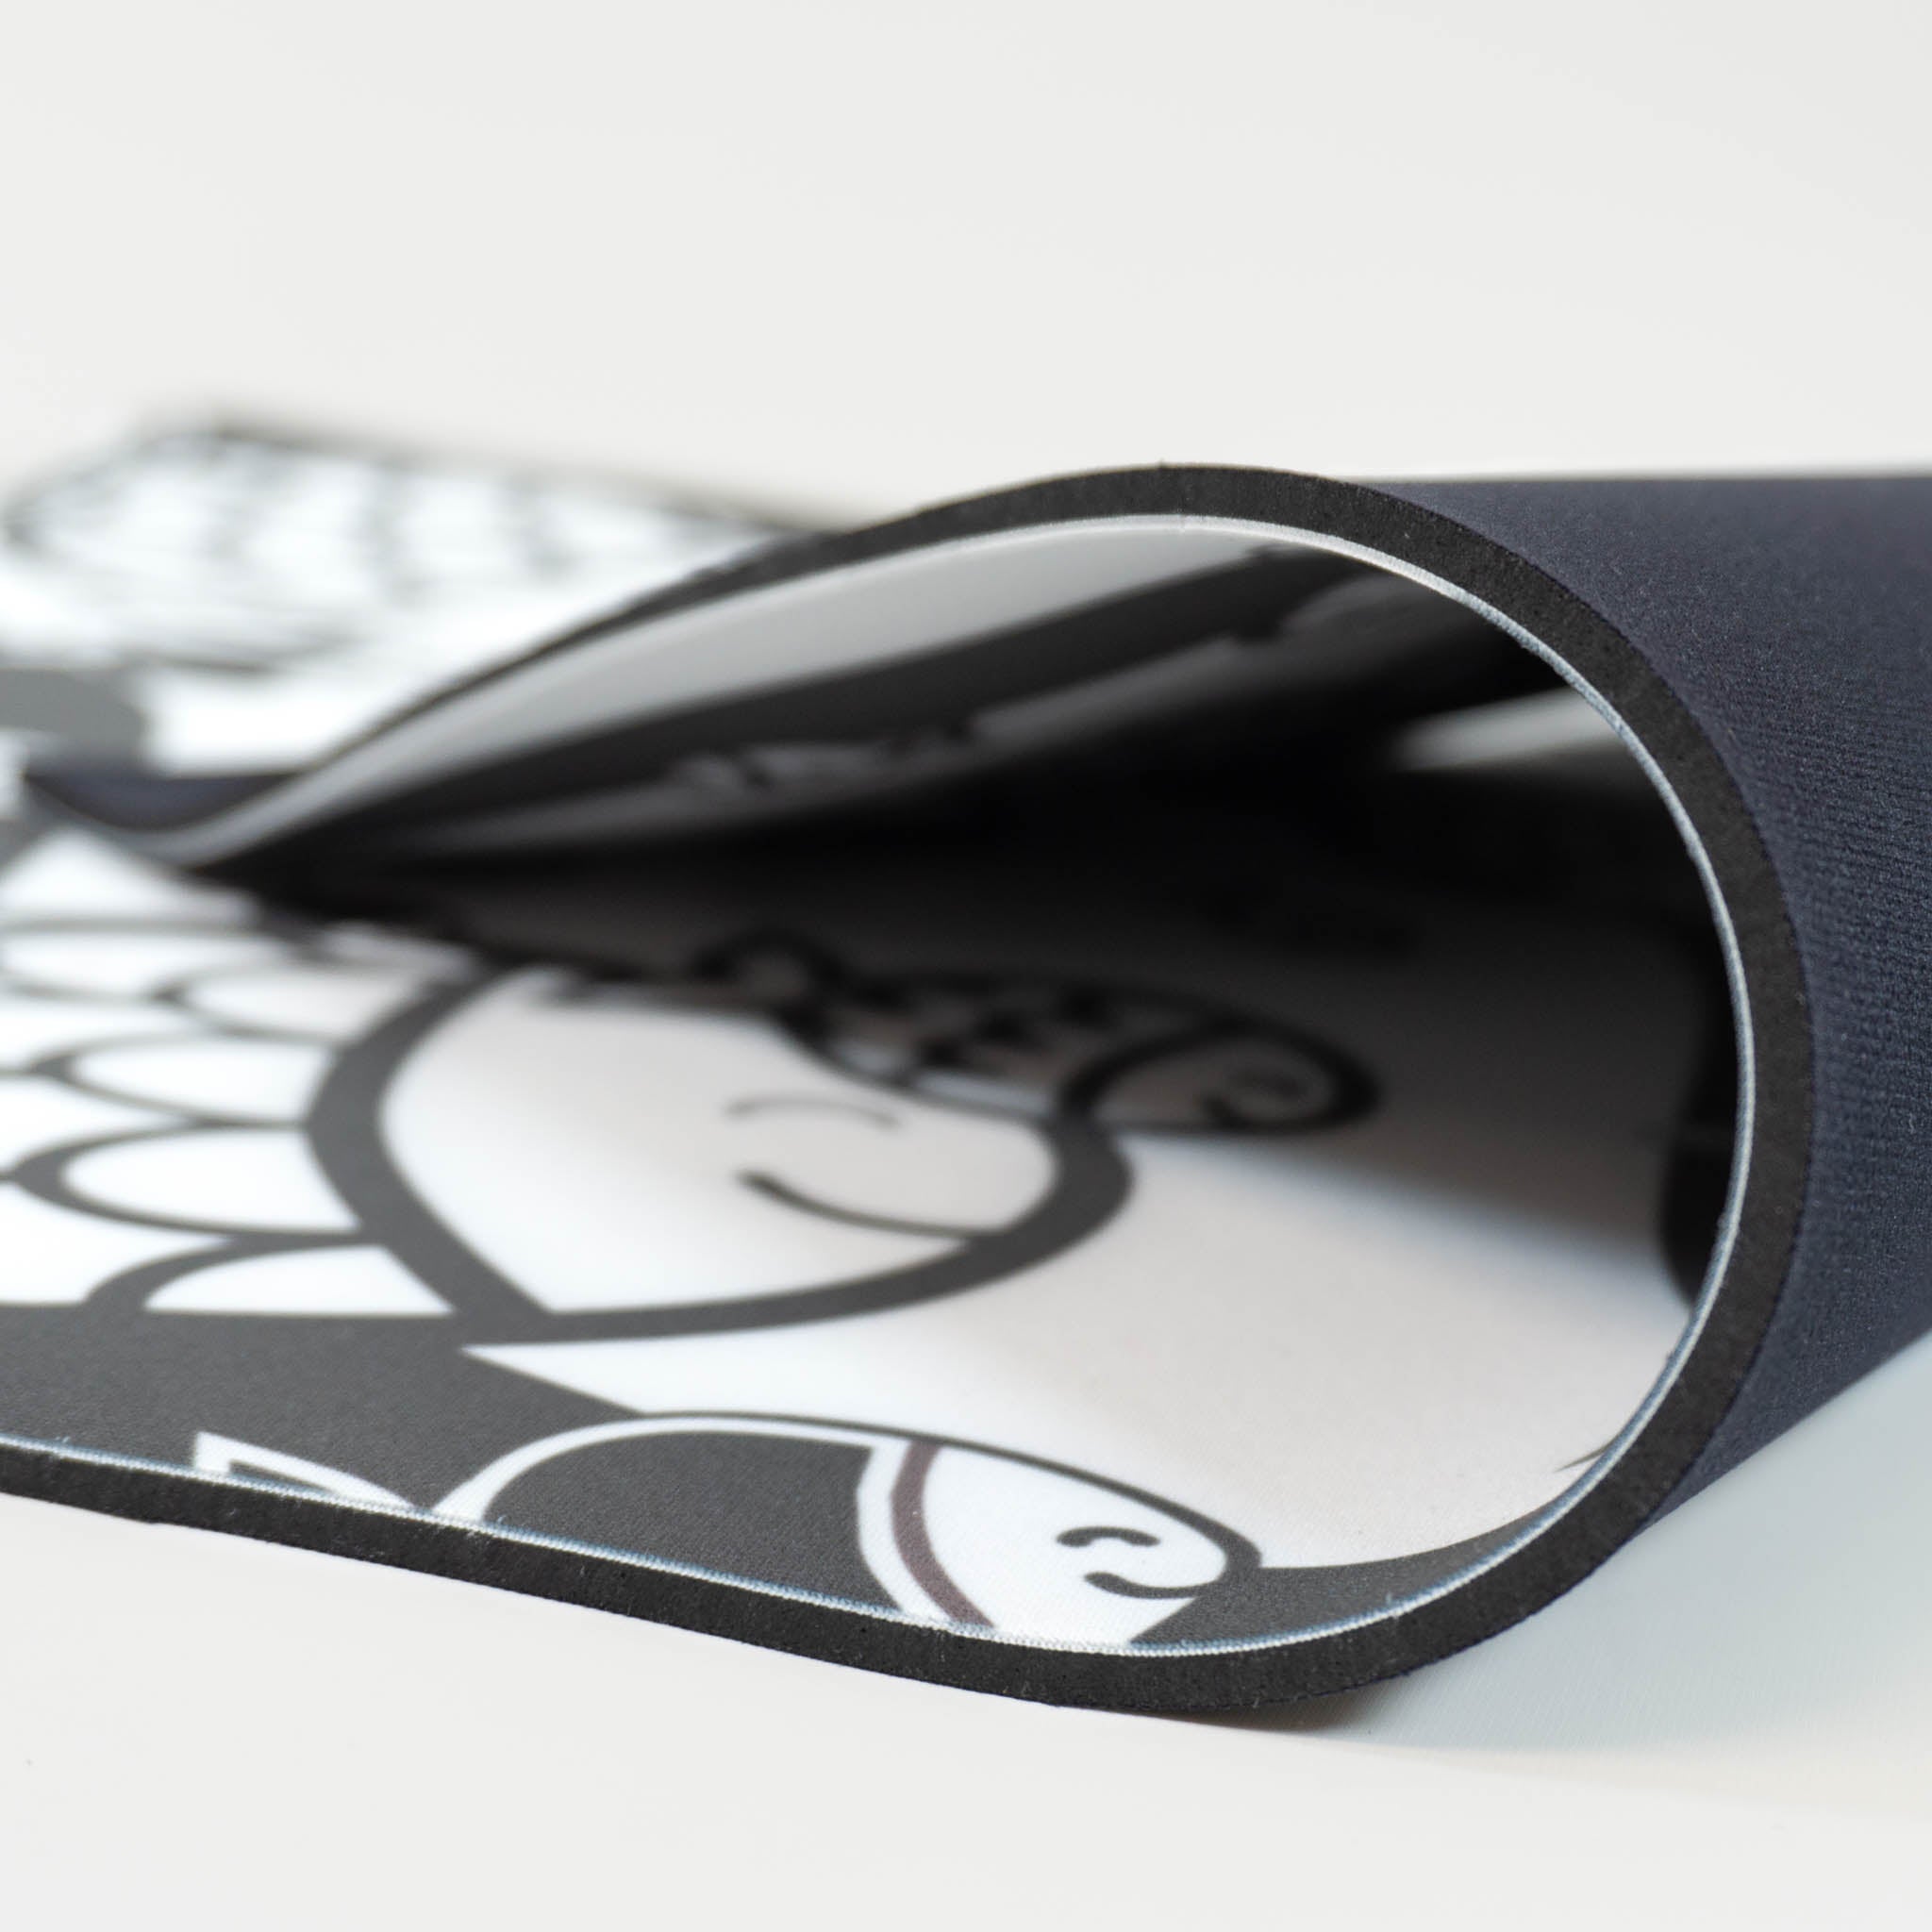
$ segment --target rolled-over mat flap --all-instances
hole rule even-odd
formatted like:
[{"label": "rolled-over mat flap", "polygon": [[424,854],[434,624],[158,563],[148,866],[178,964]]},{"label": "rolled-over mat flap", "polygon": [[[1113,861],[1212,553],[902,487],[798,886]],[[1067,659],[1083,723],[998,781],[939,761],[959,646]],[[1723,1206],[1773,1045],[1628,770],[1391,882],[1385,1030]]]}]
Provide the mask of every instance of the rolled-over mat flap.
[{"label": "rolled-over mat flap", "polygon": [[[188,669],[138,641],[62,660],[63,690],[133,723],[39,732],[45,820],[0,883],[18,1122],[10,1201],[23,1264],[0,1311],[0,1480],[29,1492],[441,1571],[941,1681],[1073,1703],[1214,1708],[1311,1694],[1400,1672],[1499,1631],[1573,1584],[1654,1517],[1921,1332],[1932,1318],[1928,1218],[1928,482],[1904,478],[1354,485],[1252,471],[1158,468],[1031,485],[850,534],[791,536],[542,482],[547,515],[608,532],[596,571],[551,573],[541,648],[509,649],[499,574],[461,582],[468,633],[388,585],[294,668]],[[422,465],[412,539],[469,517],[466,558],[504,556],[502,479]],[[164,480],[181,498],[216,481],[291,553],[230,437]],[[318,743],[298,743],[305,678],[358,660],[382,666]],[[282,441],[286,471],[354,493],[372,459]],[[697,575],[645,562],[673,518]],[[222,606],[232,541],[198,593]]]}]

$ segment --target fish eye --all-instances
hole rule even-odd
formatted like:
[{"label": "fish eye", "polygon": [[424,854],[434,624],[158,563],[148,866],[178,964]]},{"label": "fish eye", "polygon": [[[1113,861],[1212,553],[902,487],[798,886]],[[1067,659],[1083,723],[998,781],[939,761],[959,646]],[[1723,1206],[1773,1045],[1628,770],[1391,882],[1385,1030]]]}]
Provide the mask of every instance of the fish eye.
[{"label": "fish eye", "polygon": [[1072,1528],[1061,1533],[1056,1541],[1062,1545],[1074,1548],[1085,1548],[1102,1541],[1113,1541],[1138,1547],[1152,1547],[1158,1544],[1160,1538],[1144,1531],[1127,1527],[1108,1525],[1090,1525]]}]

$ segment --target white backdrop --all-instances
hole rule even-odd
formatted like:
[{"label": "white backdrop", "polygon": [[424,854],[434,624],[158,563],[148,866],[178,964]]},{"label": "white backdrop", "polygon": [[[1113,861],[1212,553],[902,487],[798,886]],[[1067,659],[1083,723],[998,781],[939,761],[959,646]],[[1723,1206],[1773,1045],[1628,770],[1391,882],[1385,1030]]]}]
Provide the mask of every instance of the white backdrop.
[{"label": "white backdrop", "polygon": [[67,0],[10,13],[0,97],[0,158],[10,181],[0,323],[0,436],[18,448],[58,443],[77,419],[182,397],[238,401],[441,437],[755,484],[836,504],[879,508],[1069,467],[1145,459],[1247,460],[1360,474],[1467,469],[1915,461],[1932,445],[1924,327],[1932,287],[1924,85],[1932,19],[1919,0],[1634,0],[1552,8],[1539,0],[979,0],[974,7],[595,0],[341,0],[310,9],[230,0]]},{"label": "white backdrop", "polygon": [[[1372,0],[934,6],[346,0],[306,9],[222,0],[71,0],[8,15],[0,76],[0,158],[11,188],[0,238],[0,471],[22,472],[133,413],[208,403],[740,488],[833,514],[882,509],[1055,470],[1161,458],[1253,461],[1359,475],[1491,470],[1892,464],[1932,461],[1924,323],[1932,288],[1932,128],[1923,104],[1932,16],[1918,0],[1624,0],[1613,7]],[[1923,1923],[1908,1887],[1932,1798],[1932,1354],[1923,1347],[1655,1531],[1525,1629],[1411,1680],[1285,1720],[1204,1725],[1044,1711],[907,1686],[433,1580],[0,1499],[0,1899],[21,1925],[737,1924],[1171,1925],[1194,1920],[1521,1924]]]}]

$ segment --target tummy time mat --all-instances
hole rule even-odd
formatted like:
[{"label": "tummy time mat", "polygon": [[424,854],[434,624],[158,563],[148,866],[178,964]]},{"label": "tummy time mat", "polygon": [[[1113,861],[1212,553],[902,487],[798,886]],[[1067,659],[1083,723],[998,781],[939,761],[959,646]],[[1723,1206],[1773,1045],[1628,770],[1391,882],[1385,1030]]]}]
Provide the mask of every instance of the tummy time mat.
[{"label": "tummy time mat", "polygon": [[21,494],[0,545],[0,732],[22,776],[0,850],[0,1487],[463,1576],[898,1673],[1063,1703],[1211,1709],[1308,1695],[1398,1673],[1501,1630],[1932,1322],[1932,887],[1927,886],[1932,484],[1910,478],[1347,485],[1265,472],[1167,468],[1050,481],[840,534],[617,483],[211,425],[130,441]]}]

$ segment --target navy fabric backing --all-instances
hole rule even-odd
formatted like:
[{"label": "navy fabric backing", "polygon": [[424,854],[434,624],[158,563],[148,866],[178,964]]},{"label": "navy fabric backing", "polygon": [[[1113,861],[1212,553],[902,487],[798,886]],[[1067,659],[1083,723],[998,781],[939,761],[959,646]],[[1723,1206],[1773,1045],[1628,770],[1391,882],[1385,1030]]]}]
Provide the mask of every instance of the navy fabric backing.
[{"label": "navy fabric backing", "polygon": [[1455,483],[1392,485],[1388,492],[1451,517],[1514,551],[1595,608],[1647,660],[1692,714],[1728,766],[1780,877],[1805,975],[1816,1098],[1808,1172],[1793,1263],[1765,1342],[1730,1412],[1678,1491],[1690,1494],[1932,1325],[1932,477]]}]

